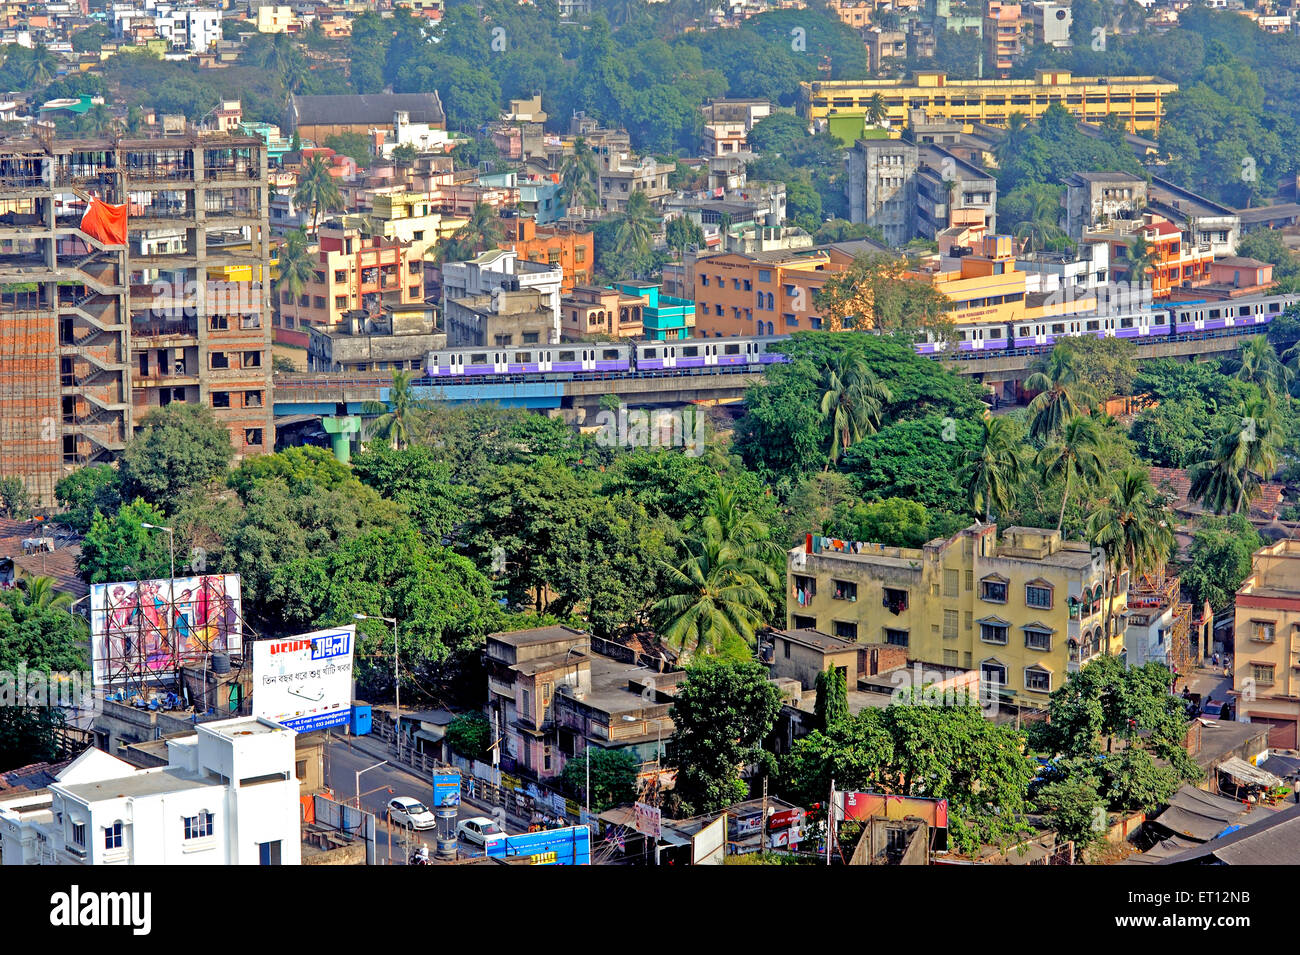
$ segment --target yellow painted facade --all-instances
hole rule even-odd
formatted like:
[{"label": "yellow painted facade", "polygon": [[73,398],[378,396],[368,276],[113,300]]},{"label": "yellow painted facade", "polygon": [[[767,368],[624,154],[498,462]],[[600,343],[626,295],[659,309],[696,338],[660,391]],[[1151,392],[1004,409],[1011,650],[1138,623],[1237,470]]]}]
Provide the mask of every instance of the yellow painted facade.
[{"label": "yellow painted facade", "polygon": [[[1124,626],[1115,618],[1107,642],[1103,611],[1104,565],[1084,541],[1064,541],[1056,530],[1010,527],[998,538],[996,525],[975,524],[946,540],[938,539],[917,550],[815,537],[789,552],[787,570],[787,626],[816,630],[864,643],[888,643],[907,647],[908,659],[978,670],[986,690],[1015,705],[1042,708],[1071,672],[1103,653],[1122,653]],[[1112,614],[1117,618],[1126,610],[1127,575],[1114,583]]]},{"label": "yellow painted facade", "polygon": [[1034,79],[954,80],[939,72],[918,72],[910,79],[839,80],[800,83],[800,114],[809,120],[825,120],[833,116],[864,114],[873,94],[882,94],[891,124],[907,124],[909,109],[923,109],[930,118],[1004,126],[1014,112],[1035,120],[1055,103],[1085,122],[1100,123],[1107,115],[1116,114],[1124,119],[1130,132],[1159,130],[1167,97],[1178,90],[1178,85],[1152,76],[1075,77],[1067,70],[1038,70]]},{"label": "yellow painted facade", "polygon": [[1271,724],[1270,746],[1291,750],[1300,745],[1300,606],[1300,540],[1282,539],[1253,554],[1252,573],[1243,583],[1235,597],[1235,621],[1234,694],[1239,702],[1239,717],[1251,722]]}]

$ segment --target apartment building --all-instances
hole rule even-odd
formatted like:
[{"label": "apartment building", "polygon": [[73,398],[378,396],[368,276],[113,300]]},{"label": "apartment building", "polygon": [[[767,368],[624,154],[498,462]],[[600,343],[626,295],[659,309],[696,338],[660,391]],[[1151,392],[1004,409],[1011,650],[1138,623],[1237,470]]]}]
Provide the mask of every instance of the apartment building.
[{"label": "apartment building", "polygon": [[487,636],[488,713],[502,738],[501,764],[504,769],[548,780],[561,774],[566,760],[593,747],[630,752],[639,765],[654,760],[674,729],[669,712],[675,689],[685,673],[653,670],[633,653],[630,663],[597,651],[600,644],[584,631],[558,625]]},{"label": "apartment building", "polygon": [[646,302],[641,296],[624,294],[621,290],[595,286],[578,286],[561,299],[562,319],[562,341],[578,341],[597,336],[638,339],[644,336],[643,310]]},{"label": "apartment building", "polygon": [[661,341],[673,341],[691,337],[696,324],[696,307],[693,301],[668,295],[658,284],[646,282],[622,282],[616,286],[623,294],[637,297],[641,302],[642,336],[648,340]]},{"label": "apartment building", "polygon": [[512,210],[503,210],[502,217],[504,232],[501,247],[513,250],[521,260],[560,268],[562,275],[561,291],[567,293],[590,282],[595,259],[594,234],[584,229],[539,226],[534,219],[519,215]]},{"label": "apartment building", "polygon": [[878,27],[869,29],[865,33],[868,71],[879,73],[893,60],[903,61],[907,55],[907,35],[901,30],[885,30]]},{"label": "apartment building", "polygon": [[316,270],[296,300],[287,290],[280,291],[280,324],[283,329],[303,331],[308,325],[328,330],[342,326],[346,312],[357,310],[377,314],[383,305],[405,306],[424,303],[424,267],[422,255],[416,253],[410,244],[380,236],[363,234],[361,230],[340,220],[330,220],[320,225]]},{"label": "apartment building", "polygon": [[904,124],[910,109],[923,109],[931,116],[963,122],[1005,126],[1011,113],[1023,113],[1030,121],[1035,120],[1052,105],[1059,105],[1084,122],[1099,123],[1108,115],[1121,116],[1129,131],[1158,130],[1164,115],[1164,100],[1178,89],[1177,85],[1152,76],[1077,77],[1065,70],[1037,70],[1033,79],[951,79],[943,72],[918,72],[904,79],[824,80],[800,83],[800,115],[819,124],[833,117],[864,116],[873,94],[883,95],[890,124]]},{"label": "apartment building", "polygon": [[1269,747],[1280,749],[1300,749],[1297,731],[1300,720],[1300,541],[1285,538],[1258,550],[1253,556],[1252,571],[1236,593],[1235,606],[1234,696],[1238,702],[1238,720],[1270,725]]},{"label": "apartment building", "polygon": [[1023,23],[1020,4],[1010,4],[997,0],[988,0],[985,7],[983,37],[985,45],[985,67],[992,76],[1005,79],[1009,76],[1016,59],[1022,52],[1021,36]]},{"label": "apartment building", "polygon": [[[1061,686],[1069,674],[1100,655],[1122,653],[1128,584],[1127,575],[1113,582],[1114,597],[1107,601],[1104,561],[1083,541],[1067,541],[1055,530],[1015,527],[1005,529],[999,538],[997,525],[976,524],[946,539],[936,539],[917,549],[810,536],[787,554],[787,613],[789,629],[819,630],[844,640],[906,647],[908,659],[979,670],[984,691],[1017,705],[1043,709],[1051,692]],[[1111,618],[1108,631],[1105,619],[1107,603]]]},{"label": "apartment building", "polygon": [[0,861],[5,865],[297,865],[301,862],[300,784],[296,775],[295,732],[263,718],[247,717],[198,724],[193,734],[167,739],[167,764],[145,769],[96,749],[89,749],[66,766],[46,789],[23,792],[0,799]]},{"label": "apartment building", "polygon": [[1073,21],[1071,4],[1044,0],[1039,0],[1030,4],[1025,8],[1032,33],[1033,42],[1061,48],[1067,48],[1073,46],[1070,34]]},{"label": "apartment building", "polygon": [[1115,218],[1129,218],[1134,212],[1145,208],[1147,201],[1147,183],[1145,179],[1128,173],[1102,171],[1072,173],[1065,178],[1065,206],[1067,235],[1079,239],[1085,230]]},{"label": "apartment building", "polygon": [[899,140],[859,139],[846,160],[851,221],[881,227],[888,245],[901,246],[915,237],[937,242],[940,233],[954,227],[981,227],[990,233],[996,231],[997,183],[991,174],[935,144],[916,145]]},{"label": "apartment building", "polygon": [[[489,295],[499,289],[511,292],[530,290],[538,293],[542,306],[552,315],[550,332],[539,339],[542,344],[559,342],[561,326],[561,291],[564,280],[560,266],[524,260],[512,249],[488,250],[465,262],[446,262],[442,269],[442,301],[450,342],[454,347],[458,342],[457,334],[450,323],[454,310],[452,300]],[[476,340],[467,343],[482,344]]]},{"label": "apartment building", "polygon": [[269,451],[275,444],[270,398],[270,321],[263,266],[269,256],[265,148],[255,137],[213,135],[117,140],[12,140],[0,143],[0,200],[7,211],[0,218],[0,397],[6,409],[0,428],[0,472],[20,477],[38,503],[53,504],[53,485],[76,466],[113,460],[149,411],[176,401],[207,404],[229,430],[237,457]]},{"label": "apartment building", "polygon": [[[1211,282],[1211,267],[1215,256],[1211,247],[1187,242],[1182,231],[1162,216],[1146,213],[1135,219],[1117,219],[1084,231],[1081,238],[1084,244],[1100,242],[1109,245],[1113,273],[1119,280],[1150,285],[1152,300],[1169,299],[1174,289],[1193,287]],[[1143,239],[1153,258],[1141,277],[1134,272],[1132,254],[1137,238]]]},{"label": "apartment building", "polygon": [[443,305],[448,347],[507,347],[554,344],[559,340],[554,328],[553,315],[542,294],[536,290],[501,287],[487,293],[447,298]]}]

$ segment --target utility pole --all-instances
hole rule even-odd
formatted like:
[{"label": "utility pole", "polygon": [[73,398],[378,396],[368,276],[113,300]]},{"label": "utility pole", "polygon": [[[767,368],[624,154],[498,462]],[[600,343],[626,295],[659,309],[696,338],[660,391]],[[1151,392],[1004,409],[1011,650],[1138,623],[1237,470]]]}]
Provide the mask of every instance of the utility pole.
[{"label": "utility pole", "polygon": [[762,799],[760,821],[760,843],[759,850],[762,855],[766,850],[766,829],[768,793],[768,778],[765,774],[763,781]]},{"label": "utility pole", "polygon": [[825,852],[825,859],[826,865],[830,866],[831,848],[831,842],[835,832],[835,783],[832,777],[830,789],[830,795],[828,803],[827,830]]}]

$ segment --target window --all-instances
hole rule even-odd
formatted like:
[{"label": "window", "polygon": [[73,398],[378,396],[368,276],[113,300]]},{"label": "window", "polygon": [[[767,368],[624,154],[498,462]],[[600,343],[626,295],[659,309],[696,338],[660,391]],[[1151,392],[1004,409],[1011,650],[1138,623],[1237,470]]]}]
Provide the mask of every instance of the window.
[{"label": "window", "polygon": [[213,833],[213,815],[209,812],[202,812],[195,816],[184,817],[184,839],[189,840],[212,837]]},{"label": "window", "polygon": [[346,295],[335,296],[335,307],[339,309],[343,309],[347,307],[348,299]]},{"label": "window", "polygon": [[243,368],[254,368],[261,367],[262,352],[258,351],[247,351],[243,353]]},{"label": "window", "polygon": [[110,826],[105,828],[104,833],[105,834],[104,847],[107,850],[120,849],[123,845],[123,822],[117,821]]},{"label": "window", "polygon": [[1045,584],[1028,584],[1026,588],[1026,604],[1030,607],[1044,609],[1052,609],[1052,588]]},{"label": "window", "polygon": [[771,270],[758,270],[758,281],[762,283],[771,283]]},{"label": "window", "polygon": [[85,848],[86,844],[86,827],[84,823],[79,823],[73,822],[71,826],[71,834],[74,845],[80,848]]},{"label": "window", "polygon": [[959,576],[959,571],[954,569],[944,569],[944,578],[943,595],[947,598],[954,598],[958,596]]},{"label": "window", "polygon": [[810,602],[816,595],[816,582],[815,578],[799,575],[794,575],[794,581],[797,601],[802,606]]},{"label": "window", "polygon": [[832,580],[834,590],[833,599],[839,600],[856,601],[857,597],[857,585],[853,582],[838,580]]},{"label": "window", "polygon": [[214,315],[210,316],[209,323],[210,330],[228,330],[229,326],[229,320],[227,315]]},{"label": "window", "polygon": [[884,642],[891,645],[906,647],[909,643],[909,631],[900,629],[884,628]]},{"label": "window", "polygon": [[1007,641],[1008,626],[1005,622],[997,621],[980,621],[980,639],[984,642],[994,644],[1005,645]]},{"label": "window", "polygon": [[1274,684],[1274,665],[1270,664],[1252,664],[1251,668],[1252,676],[1256,684],[1265,686]]},{"label": "window", "polygon": [[906,590],[885,587],[883,591],[882,605],[893,615],[898,615],[908,609],[908,594]]},{"label": "window", "polygon": [[281,842],[278,840],[259,844],[259,865],[281,865]]},{"label": "window", "polygon": [[1272,621],[1251,620],[1252,629],[1251,636],[1253,640],[1260,642],[1270,643],[1274,642],[1275,636],[1275,623]]},{"label": "window", "polygon": [[948,640],[953,640],[957,639],[958,633],[958,610],[945,609],[943,613],[943,639]]},{"label": "window", "polygon": [[263,407],[263,391],[248,391],[244,393],[244,406],[247,408],[258,408]]},{"label": "window", "polygon": [[1007,667],[994,660],[981,663],[981,681],[987,686],[994,688],[1005,686],[1007,681]]},{"label": "window", "polygon": [[1007,585],[1006,581],[994,578],[981,580],[981,595],[982,599],[989,602],[1006,603],[1007,599]]},{"label": "window", "polygon": [[522,693],[522,710],[526,713],[530,714],[531,718],[531,696],[530,691],[525,689],[521,691]]},{"label": "window", "polygon": [[231,407],[230,393],[225,391],[215,391],[211,393],[212,403],[212,407],[217,408],[227,408]]},{"label": "window", "polygon": [[817,627],[817,621],[815,617],[800,615],[793,615],[793,625],[794,629],[810,629],[815,630]]},{"label": "window", "polygon": [[263,429],[259,428],[249,428],[245,430],[245,444],[249,446],[261,446],[263,442]]},{"label": "window", "polygon": [[1026,648],[1035,650],[1046,651],[1050,651],[1051,647],[1051,631],[1042,628],[1032,627],[1024,628]]},{"label": "window", "polygon": [[834,635],[842,640],[856,641],[858,637],[858,624],[854,622],[835,621],[834,626]]},{"label": "window", "polygon": [[1046,693],[1051,691],[1051,672],[1041,667],[1034,666],[1025,668],[1024,675],[1024,683],[1027,690]]},{"label": "window", "polygon": [[230,367],[228,355],[223,352],[214,352],[210,354],[210,367],[213,369],[227,369]]},{"label": "window", "polygon": [[782,641],[783,645],[783,655],[785,659],[791,659],[791,644],[788,640],[786,641]]}]

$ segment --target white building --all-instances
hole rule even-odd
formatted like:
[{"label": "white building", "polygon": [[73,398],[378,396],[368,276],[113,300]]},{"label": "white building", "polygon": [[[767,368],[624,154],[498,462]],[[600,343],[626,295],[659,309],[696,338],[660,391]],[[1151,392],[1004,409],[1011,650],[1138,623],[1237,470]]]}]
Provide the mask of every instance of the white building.
[{"label": "white building", "polygon": [[194,735],[167,741],[168,766],[141,769],[99,750],[88,750],[66,767],[47,789],[0,799],[0,860],[5,865],[296,865],[301,863],[299,782],[295,774],[295,732],[257,716],[198,724]]},{"label": "white building", "polygon": [[443,306],[445,311],[448,300],[492,293],[496,289],[516,290],[529,289],[538,291],[553,314],[554,342],[560,341],[560,303],[563,269],[559,266],[520,260],[515,250],[489,250],[466,262],[446,262],[443,267]]},{"label": "white building", "polygon": [[1017,257],[1016,269],[1025,274],[1025,294],[1042,294],[1065,293],[1065,298],[1101,288],[1109,281],[1109,245],[1105,243],[1088,243],[1080,246],[1075,253],[1023,253]]}]

